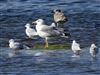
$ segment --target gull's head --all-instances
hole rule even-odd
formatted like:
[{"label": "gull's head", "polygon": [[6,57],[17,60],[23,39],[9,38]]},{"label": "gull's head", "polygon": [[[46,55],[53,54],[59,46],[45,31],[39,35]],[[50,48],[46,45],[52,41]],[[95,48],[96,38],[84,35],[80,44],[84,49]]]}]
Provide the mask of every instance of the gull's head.
[{"label": "gull's head", "polygon": [[59,12],[63,12],[59,9],[54,9],[53,11],[54,13]]},{"label": "gull's head", "polygon": [[43,24],[44,22],[44,20],[43,19],[39,19],[33,22],[34,23],[39,24]]},{"label": "gull's head", "polygon": [[9,43],[14,42],[14,39],[10,39],[9,42]]},{"label": "gull's head", "polygon": [[91,47],[95,48],[97,46],[94,44],[95,43],[91,44]]},{"label": "gull's head", "polygon": [[76,43],[75,39],[74,41],[73,39],[73,43]]},{"label": "gull's head", "polygon": [[30,24],[28,22],[25,26],[26,28],[30,27]]}]

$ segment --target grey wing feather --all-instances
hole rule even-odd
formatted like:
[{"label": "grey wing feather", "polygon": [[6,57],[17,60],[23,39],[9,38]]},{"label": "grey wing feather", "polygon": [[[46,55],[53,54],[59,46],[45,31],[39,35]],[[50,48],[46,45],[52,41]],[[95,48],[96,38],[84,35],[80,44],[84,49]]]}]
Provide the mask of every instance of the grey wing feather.
[{"label": "grey wing feather", "polygon": [[28,32],[32,35],[38,35],[36,31],[35,30],[35,29],[30,28],[30,30]]},{"label": "grey wing feather", "polygon": [[16,48],[21,49],[23,48],[23,45],[21,43],[15,42],[14,45]]}]

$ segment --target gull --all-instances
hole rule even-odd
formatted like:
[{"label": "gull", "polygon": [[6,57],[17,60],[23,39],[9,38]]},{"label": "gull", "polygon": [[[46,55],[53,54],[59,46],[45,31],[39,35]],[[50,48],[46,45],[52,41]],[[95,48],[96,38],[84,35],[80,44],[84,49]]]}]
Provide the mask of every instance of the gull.
[{"label": "gull", "polygon": [[15,50],[22,49],[26,48],[27,49],[31,49],[29,47],[18,42],[14,42],[16,41],[14,39],[10,39],[9,42],[9,46],[10,48]]},{"label": "gull", "polygon": [[63,32],[57,29],[56,30],[55,23],[53,23],[49,26],[45,24],[44,25],[44,20],[43,19],[39,19],[34,22],[32,23],[36,23],[36,30],[39,36],[45,39],[45,48],[48,48],[48,39],[51,37],[63,36],[63,34],[62,36]]},{"label": "gull", "polygon": [[92,45],[91,43],[90,52],[90,53],[92,57],[96,57],[97,52],[98,54],[98,49],[96,45],[93,43]]},{"label": "gull", "polygon": [[32,39],[33,38],[37,36],[38,36],[38,35],[35,29],[31,28],[29,23],[28,22],[25,26],[26,28],[25,32],[28,37]]},{"label": "gull", "polygon": [[54,16],[54,20],[57,24],[57,27],[62,27],[63,29],[63,24],[68,21],[68,19],[63,12],[59,9],[54,9],[53,11],[54,13],[53,18]]},{"label": "gull", "polygon": [[80,55],[80,49],[81,51],[80,46],[75,40],[73,40],[72,45],[71,47],[73,52],[74,52],[74,56]]}]

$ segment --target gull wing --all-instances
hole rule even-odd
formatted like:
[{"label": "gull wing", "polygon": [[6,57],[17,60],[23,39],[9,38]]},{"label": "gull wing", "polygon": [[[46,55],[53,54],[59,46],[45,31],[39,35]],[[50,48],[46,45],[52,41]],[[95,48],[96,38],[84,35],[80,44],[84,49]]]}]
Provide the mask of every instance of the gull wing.
[{"label": "gull wing", "polygon": [[59,13],[55,13],[54,15],[54,19],[56,22],[63,21],[67,21],[68,20],[66,16],[65,17],[64,13],[60,12]]},{"label": "gull wing", "polygon": [[30,28],[26,30],[26,34],[27,33],[34,36],[34,35],[38,35],[35,29]]},{"label": "gull wing", "polygon": [[81,50],[80,47],[81,46],[77,43],[73,43],[75,44],[72,44],[72,50],[74,51]]},{"label": "gull wing", "polygon": [[39,28],[41,28],[41,31],[47,31],[55,29],[54,28],[54,26],[43,25]]}]

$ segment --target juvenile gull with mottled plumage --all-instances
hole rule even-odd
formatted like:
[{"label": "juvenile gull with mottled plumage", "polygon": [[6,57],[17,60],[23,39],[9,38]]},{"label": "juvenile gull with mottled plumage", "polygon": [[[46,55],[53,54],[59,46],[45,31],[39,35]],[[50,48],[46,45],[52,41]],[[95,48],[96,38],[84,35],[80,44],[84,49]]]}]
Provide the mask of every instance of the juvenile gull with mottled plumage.
[{"label": "juvenile gull with mottled plumage", "polygon": [[63,29],[64,25],[63,24],[68,21],[67,15],[66,17],[65,14],[59,9],[54,9],[53,11],[54,13],[53,18],[54,16],[54,20],[57,24],[57,27],[62,27]]}]

